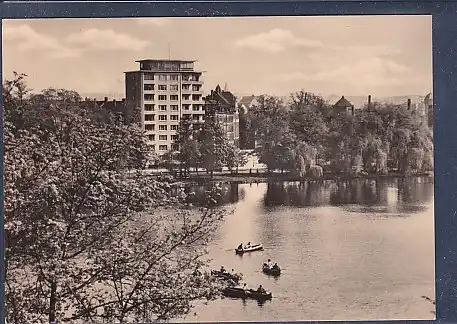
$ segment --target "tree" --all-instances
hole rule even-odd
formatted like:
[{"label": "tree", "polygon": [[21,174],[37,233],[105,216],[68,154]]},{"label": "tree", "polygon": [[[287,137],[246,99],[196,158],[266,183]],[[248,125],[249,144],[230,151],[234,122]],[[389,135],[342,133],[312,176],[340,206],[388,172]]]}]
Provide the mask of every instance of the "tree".
[{"label": "tree", "polygon": [[9,120],[18,128],[24,127],[25,121],[24,114],[27,109],[27,102],[26,98],[30,91],[27,87],[24,80],[28,75],[14,72],[14,80],[7,80],[4,82],[2,91],[3,97],[3,103],[5,107],[8,107],[8,109],[4,111],[4,116],[5,120]]},{"label": "tree", "polygon": [[258,140],[259,146],[256,150],[259,157],[259,161],[266,164],[269,171],[277,169],[284,170],[289,170],[293,169],[295,164],[294,160],[293,149],[296,145],[296,136],[290,127],[288,112],[282,101],[278,98],[272,97],[261,96],[259,100],[259,104],[255,106],[251,109],[252,122],[256,130],[256,139]]},{"label": "tree", "polygon": [[281,170],[282,173],[285,170],[295,170],[295,158],[294,149],[296,145],[296,140],[294,135],[286,130],[282,133],[278,132],[277,137],[273,138],[269,141],[264,143],[261,147],[256,150],[259,155],[259,161],[266,164],[269,171],[277,170]]},{"label": "tree", "polygon": [[239,143],[240,148],[245,149],[255,149],[255,130],[251,120],[251,115],[249,111],[244,109],[239,109]]},{"label": "tree", "polygon": [[295,164],[295,171],[302,177],[306,175],[309,170],[315,163],[317,155],[317,150],[314,146],[309,145],[305,142],[299,142],[292,152],[293,152]]},{"label": "tree", "polygon": [[289,117],[291,126],[299,140],[303,141],[316,148],[321,153],[325,145],[325,141],[328,131],[325,119],[325,113],[328,108],[326,104],[322,98],[311,93],[306,93],[303,90],[291,95],[291,101]]},{"label": "tree", "polygon": [[179,151],[170,150],[163,154],[160,158],[159,165],[165,168],[170,172],[174,172],[178,166],[178,157]]},{"label": "tree", "polygon": [[[188,312],[194,299],[211,298],[216,294],[217,284],[208,276],[192,275],[204,265],[205,247],[225,211],[217,206],[218,188],[209,193],[205,207],[195,210],[185,204],[185,197],[178,188],[174,189],[173,179],[147,176],[141,171],[150,156],[143,132],[134,125],[127,125],[116,119],[100,121],[72,92],[51,90],[24,99],[26,108],[19,122],[17,118],[8,118],[5,123],[5,216],[6,252],[5,273],[7,320],[14,323],[44,323],[58,320],[64,322],[105,320],[114,321],[166,319]],[[15,106],[5,105],[6,117]],[[20,99],[11,91],[12,103]]]},{"label": "tree", "polygon": [[190,167],[194,166],[198,176],[198,167],[201,156],[200,149],[200,144],[197,139],[200,130],[199,128],[195,129],[194,125],[191,120],[187,119],[181,119],[176,136],[175,145],[179,148],[176,155],[178,160],[185,169],[186,173],[190,173]]},{"label": "tree", "polygon": [[376,104],[371,112],[364,111],[360,117],[361,133],[370,141],[366,141],[365,150],[365,160],[372,159],[374,153],[382,151],[388,156],[392,168],[398,169],[400,173],[409,172],[412,163],[416,163],[410,159],[413,155],[410,152],[419,152],[416,150],[423,150],[423,157],[424,161],[428,161],[433,154],[433,137],[431,132],[427,125],[420,116],[418,116],[416,111],[402,106],[389,104]]},{"label": "tree", "polygon": [[232,144],[229,144],[228,155],[227,153],[226,161],[226,165],[231,172],[233,168],[236,168],[237,173],[238,173],[238,169],[240,166],[244,166],[247,162],[247,156],[236,147]]},{"label": "tree", "polygon": [[230,143],[224,131],[218,122],[212,118],[207,118],[199,135],[200,151],[202,162],[208,172],[210,172],[212,178],[214,170],[220,169],[225,165],[229,154],[234,148]]}]

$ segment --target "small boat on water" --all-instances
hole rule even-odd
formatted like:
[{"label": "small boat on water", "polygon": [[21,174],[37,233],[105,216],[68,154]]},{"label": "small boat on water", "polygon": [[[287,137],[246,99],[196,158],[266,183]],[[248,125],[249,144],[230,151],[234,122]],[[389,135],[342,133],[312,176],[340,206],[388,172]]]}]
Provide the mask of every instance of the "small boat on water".
[{"label": "small boat on water", "polygon": [[280,276],[281,272],[281,269],[278,267],[269,267],[268,264],[264,263],[262,267],[262,271],[266,274],[272,276],[276,276],[274,277]]},{"label": "small boat on water", "polygon": [[256,291],[256,290],[249,289],[247,293],[249,298],[261,301],[267,300],[271,300],[272,298],[272,293],[270,292],[264,292],[266,293]]},{"label": "small boat on water", "polygon": [[258,244],[247,247],[244,247],[241,249],[238,248],[234,251],[238,254],[242,254],[248,252],[258,251],[263,250],[263,245],[261,244]]},{"label": "small boat on water", "polygon": [[238,283],[242,278],[242,275],[240,274],[231,273],[219,271],[217,270],[211,270],[211,275],[218,278],[225,280],[230,280],[236,282],[234,283]]},{"label": "small boat on water", "polygon": [[272,299],[272,294],[268,292],[262,293],[252,289],[246,290],[239,288],[229,287],[222,290],[222,294],[227,297],[234,298],[250,299],[254,299],[259,301],[263,301]]},{"label": "small boat on water", "polygon": [[241,288],[229,287],[226,288],[222,290],[222,295],[227,297],[236,298],[243,298],[243,299],[247,298],[247,294],[246,291]]}]

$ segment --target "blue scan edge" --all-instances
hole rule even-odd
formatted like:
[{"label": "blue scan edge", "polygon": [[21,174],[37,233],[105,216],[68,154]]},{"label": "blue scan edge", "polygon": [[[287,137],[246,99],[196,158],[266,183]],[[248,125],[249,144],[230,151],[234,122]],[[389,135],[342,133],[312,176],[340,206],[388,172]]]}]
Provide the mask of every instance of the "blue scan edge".
[{"label": "blue scan edge", "polygon": [[[175,16],[246,16],[255,15],[259,16],[282,15],[294,16],[303,15],[355,15],[378,14],[433,14],[433,91],[435,106],[434,118],[435,172],[435,202],[434,207],[435,215],[435,250],[436,304],[437,321],[417,321],[413,320],[391,321],[382,321],[388,323],[431,323],[435,322],[452,323],[457,322],[456,274],[457,254],[455,250],[454,238],[457,231],[454,216],[457,212],[457,188],[452,187],[457,181],[457,158],[455,125],[457,125],[457,112],[453,106],[445,110],[446,102],[457,102],[457,86],[452,78],[457,72],[457,65],[453,54],[457,49],[457,2],[443,1],[404,1],[398,0],[377,2],[335,1],[304,1],[281,2],[269,1],[262,2],[196,2],[177,3],[177,1],[156,3],[138,2],[134,3],[84,2],[67,3],[63,2],[21,2],[0,3],[0,18],[65,18]],[[4,218],[0,216],[0,259],[4,260]],[[1,280],[0,289],[2,303],[0,307],[0,323],[4,323],[5,308],[4,297],[4,280]],[[0,171],[3,176],[3,132],[2,130],[0,150],[2,161]],[[0,276],[4,279],[4,261],[0,262]],[[4,197],[2,189],[0,206],[3,217]],[[345,321],[345,323],[373,323],[377,321]],[[1,127],[3,128],[3,104],[2,107]],[[291,322],[295,323],[317,323],[315,322]]]}]

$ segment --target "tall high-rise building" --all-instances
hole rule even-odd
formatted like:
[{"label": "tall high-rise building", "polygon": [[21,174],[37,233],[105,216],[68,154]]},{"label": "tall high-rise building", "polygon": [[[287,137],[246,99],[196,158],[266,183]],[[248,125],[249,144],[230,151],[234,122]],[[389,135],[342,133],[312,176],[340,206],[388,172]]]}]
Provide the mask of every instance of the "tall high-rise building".
[{"label": "tall high-rise building", "polygon": [[137,119],[146,134],[153,149],[159,154],[163,154],[172,148],[181,118],[189,118],[196,122],[203,122],[205,113],[201,77],[204,71],[194,71],[194,61],[146,59],[137,61],[140,65],[139,70],[135,71],[125,72],[126,105],[132,112],[136,112]]}]

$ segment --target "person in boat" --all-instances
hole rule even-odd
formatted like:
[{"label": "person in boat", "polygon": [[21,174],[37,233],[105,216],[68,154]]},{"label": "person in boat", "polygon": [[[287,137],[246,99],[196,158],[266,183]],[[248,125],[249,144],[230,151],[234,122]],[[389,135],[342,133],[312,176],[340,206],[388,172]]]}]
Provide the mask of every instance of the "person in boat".
[{"label": "person in boat", "polygon": [[245,245],[245,249],[252,247],[251,246],[251,242],[248,242],[246,246]]},{"label": "person in boat", "polygon": [[221,266],[220,273],[226,273],[226,268],[225,270],[224,266]]},{"label": "person in boat", "polygon": [[270,269],[273,268],[273,263],[270,258],[269,260],[268,258],[267,265]]},{"label": "person in boat", "polygon": [[275,263],[272,268],[273,269],[279,269],[279,265],[278,267],[277,263]]},{"label": "person in boat", "polygon": [[239,250],[243,250],[243,245],[241,242],[237,249]]},{"label": "person in boat", "polygon": [[266,293],[266,290],[262,287],[264,286],[260,285],[257,290],[258,293]]}]

